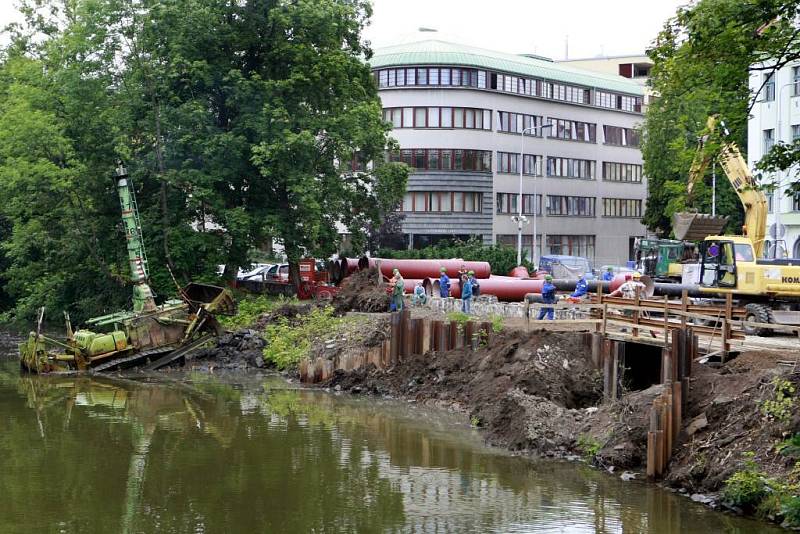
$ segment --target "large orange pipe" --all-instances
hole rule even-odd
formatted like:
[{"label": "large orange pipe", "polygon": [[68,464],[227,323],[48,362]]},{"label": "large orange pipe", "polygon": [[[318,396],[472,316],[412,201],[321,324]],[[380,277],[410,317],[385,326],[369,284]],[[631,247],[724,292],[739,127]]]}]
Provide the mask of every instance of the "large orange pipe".
[{"label": "large orange pipe", "polygon": [[458,259],[387,259],[362,257],[358,265],[361,270],[376,266],[376,260],[380,259],[381,273],[385,276],[391,277],[393,269],[397,268],[403,277],[418,279],[439,277],[441,267],[445,267],[449,277],[455,278],[462,267],[468,271],[474,271],[476,279],[488,279],[491,274],[491,265],[487,262],[465,261]]}]

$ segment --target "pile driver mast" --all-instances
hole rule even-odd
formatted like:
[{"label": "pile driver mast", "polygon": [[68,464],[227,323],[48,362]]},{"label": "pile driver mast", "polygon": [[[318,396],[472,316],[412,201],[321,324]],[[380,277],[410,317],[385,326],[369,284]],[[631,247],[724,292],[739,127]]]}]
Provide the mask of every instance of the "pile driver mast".
[{"label": "pile driver mast", "polygon": [[134,191],[124,166],[121,164],[116,168],[117,188],[121,206],[122,220],[126,235],[131,280],[134,284],[133,293],[133,312],[152,311],[156,309],[153,293],[149,285],[149,275],[146,255],[144,246],[142,229]]}]

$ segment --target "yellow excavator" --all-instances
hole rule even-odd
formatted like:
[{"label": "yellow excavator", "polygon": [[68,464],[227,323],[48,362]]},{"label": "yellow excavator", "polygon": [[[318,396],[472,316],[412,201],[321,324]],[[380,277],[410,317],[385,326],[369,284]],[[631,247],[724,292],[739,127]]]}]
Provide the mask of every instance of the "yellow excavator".
[{"label": "yellow excavator", "polygon": [[693,241],[702,240],[699,247],[699,275],[696,280],[702,293],[721,295],[731,293],[737,301],[747,309],[745,329],[750,334],[765,335],[772,331],[768,328],[753,326],[747,327],[748,323],[800,324],[800,259],[762,259],[765,243],[767,211],[767,200],[751,173],[736,144],[727,139],[727,132],[716,116],[711,116],[707,123],[707,134],[702,138],[690,171],[687,203],[689,203],[694,185],[700,180],[712,157],[705,149],[705,143],[717,130],[718,123],[722,127],[719,152],[716,157],[744,207],[743,236],[719,235],[728,218],[689,212],[676,213],[673,217],[673,231],[677,239]]}]

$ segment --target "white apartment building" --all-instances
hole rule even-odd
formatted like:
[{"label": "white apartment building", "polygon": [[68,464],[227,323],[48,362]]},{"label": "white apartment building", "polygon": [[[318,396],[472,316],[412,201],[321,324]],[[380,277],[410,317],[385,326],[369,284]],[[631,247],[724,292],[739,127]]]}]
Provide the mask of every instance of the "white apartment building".
[{"label": "white apartment building", "polygon": [[410,247],[422,247],[444,238],[478,236],[486,243],[505,243],[516,247],[519,187],[521,167],[523,175],[523,214],[528,218],[523,230],[523,246],[529,258],[549,254],[583,255],[596,264],[623,264],[632,257],[634,238],[646,235],[642,220],[648,186],[643,175],[637,128],[642,120],[643,85],[621,76],[588,71],[534,56],[508,54],[435,40],[428,40],[377,49],[370,63],[378,83],[386,120],[394,125],[393,134],[402,149],[391,158],[409,164],[413,168],[402,209],[405,215],[403,229]]},{"label": "white apartment building", "polygon": [[[750,74],[749,85],[752,93],[757,95],[757,101],[753,107],[748,125],[748,135],[747,158],[751,169],[776,142],[791,143],[800,137],[800,63],[786,66],[773,73],[769,70]],[[775,184],[775,191],[767,193],[769,212],[767,220],[767,239],[770,243],[764,248],[768,257],[800,257],[800,197],[794,196],[786,189],[796,177],[797,169],[793,168],[783,172],[762,175],[761,184]]]}]

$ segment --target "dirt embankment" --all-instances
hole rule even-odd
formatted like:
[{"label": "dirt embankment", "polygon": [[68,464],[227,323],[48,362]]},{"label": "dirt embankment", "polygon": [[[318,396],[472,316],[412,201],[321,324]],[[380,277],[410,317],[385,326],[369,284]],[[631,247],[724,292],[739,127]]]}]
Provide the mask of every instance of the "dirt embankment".
[{"label": "dirt embankment", "polygon": [[448,407],[467,413],[472,421],[486,428],[488,441],[518,451],[529,451],[547,455],[566,452],[573,446],[578,426],[585,416],[585,408],[595,405],[601,398],[602,380],[579,336],[543,331],[528,334],[510,333],[496,336],[489,346],[476,350],[460,349],[441,354],[411,356],[395,367],[384,372],[370,366],[350,372],[337,371],[332,379],[323,385],[352,391],[408,398]]},{"label": "dirt embankment", "polygon": [[[325,386],[358,393],[368,393],[406,398],[459,410],[486,429],[487,442],[514,450],[556,457],[571,453],[590,456],[598,466],[643,471],[646,465],[647,436],[652,402],[661,392],[661,385],[627,393],[615,402],[602,403],[601,375],[592,365],[589,349],[584,346],[580,335],[547,331],[529,333],[511,332],[495,337],[490,347],[411,357],[383,372],[371,366],[350,372],[338,371]],[[778,453],[775,444],[800,431],[800,418],[795,405],[790,418],[780,423],[762,412],[763,401],[774,399],[774,377],[790,381],[800,392],[800,370],[778,365],[784,355],[748,353],[717,368],[696,364],[691,381],[690,394],[681,432],[667,474],[666,483],[690,493],[718,493],[732,474],[743,469],[749,452],[765,475],[780,480],[790,476],[796,460]]]}]

